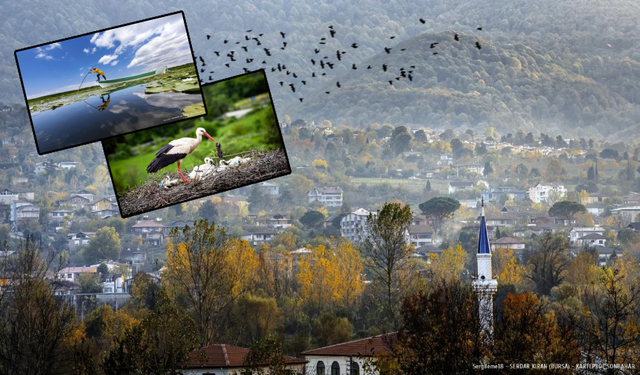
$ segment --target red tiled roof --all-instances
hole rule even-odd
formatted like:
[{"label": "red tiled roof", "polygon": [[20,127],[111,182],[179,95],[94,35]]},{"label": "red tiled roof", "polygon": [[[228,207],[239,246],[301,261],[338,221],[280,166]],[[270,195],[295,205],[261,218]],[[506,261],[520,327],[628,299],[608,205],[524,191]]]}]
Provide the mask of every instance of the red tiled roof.
[{"label": "red tiled roof", "polygon": [[133,228],[146,227],[164,227],[163,225],[157,222],[148,220],[149,221],[142,221],[132,226]]},{"label": "red tiled roof", "polygon": [[[192,351],[189,359],[183,366],[183,368],[223,368],[244,367],[245,356],[249,353],[249,349],[226,344],[217,344]],[[289,356],[285,356],[285,365],[307,364],[306,360]]]},{"label": "red tiled roof", "polygon": [[491,242],[493,242],[493,244],[517,244],[524,243],[526,242],[522,240],[517,238],[511,237],[503,237],[501,238]]},{"label": "red tiled roof", "polygon": [[349,356],[370,357],[377,353],[389,352],[389,343],[396,341],[396,333],[385,334],[361,339],[309,350],[299,353],[304,356],[311,355],[340,356]]}]

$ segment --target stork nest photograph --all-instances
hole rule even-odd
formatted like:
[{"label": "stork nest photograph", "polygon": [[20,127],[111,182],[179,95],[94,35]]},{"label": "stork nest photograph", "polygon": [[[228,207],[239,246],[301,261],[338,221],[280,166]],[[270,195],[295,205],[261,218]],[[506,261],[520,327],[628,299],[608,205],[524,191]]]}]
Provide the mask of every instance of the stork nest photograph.
[{"label": "stork nest photograph", "polygon": [[128,217],[289,174],[291,170],[272,102],[264,69],[202,86],[208,115],[116,137],[102,142],[122,217]]}]

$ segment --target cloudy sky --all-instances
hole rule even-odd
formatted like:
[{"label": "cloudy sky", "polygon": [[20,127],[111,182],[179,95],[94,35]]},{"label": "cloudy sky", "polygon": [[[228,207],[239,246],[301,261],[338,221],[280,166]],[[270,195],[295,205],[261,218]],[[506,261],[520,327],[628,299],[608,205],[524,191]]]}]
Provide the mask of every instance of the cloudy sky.
[{"label": "cloudy sky", "polygon": [[[166,65],[170,67],[184,64],[193,61],[182,14],[176,14],[102,32],[87,35],[18,52],[17,56],[20,70],[28,98],[34,98],[55,93],[77,89],[91,67],[96,67],[104,72],[107,79],[112,79],[130,76],[158,69]],[[86,77],[81,87],[96,85],[96,73]]]}]

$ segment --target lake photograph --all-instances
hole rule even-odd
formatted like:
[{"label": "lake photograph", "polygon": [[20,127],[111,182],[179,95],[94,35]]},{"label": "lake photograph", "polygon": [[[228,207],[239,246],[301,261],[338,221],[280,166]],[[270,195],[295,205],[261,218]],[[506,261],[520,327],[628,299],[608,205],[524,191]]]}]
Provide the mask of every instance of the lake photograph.
[{"label": "lake photograph", "polygon": [[97,141],[107,138],[207,114],[182,12],[165,16],[16,51],[15,55],[22,81],[38,152],[42,154]]}]

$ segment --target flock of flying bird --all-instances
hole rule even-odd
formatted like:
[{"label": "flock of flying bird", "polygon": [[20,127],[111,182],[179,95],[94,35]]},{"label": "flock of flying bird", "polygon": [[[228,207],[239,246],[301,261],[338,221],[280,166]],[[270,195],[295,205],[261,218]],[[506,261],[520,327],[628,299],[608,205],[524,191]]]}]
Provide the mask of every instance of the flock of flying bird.
[{"label": "flock of flying bird", "polygon": [[[335,65],[342,63],[348,51],[338,49],[334,52],[326,52],[326,46],[330,38],[335,38],[337,32],[332,25],[328,25],[328,36],[321,37],[317,46],[313,48],[314,56],[308,59],[311,64],[311,75],[307,77],[300,73],[292,71],[282,62],[272,63],[273,49],[264,47],[261,38],[264,34],[252,34],[253,30],[247,30],[242,40],[234,42],[239,48],[222,51],[215,50],[214,54],[218,57],[228,58],[228,62],[224,63],[225,68],[231,68],[232,63],[242,63],[249,64],[261,62],[261,66],[270,69],[272,73],[287,74],[279,83],[283,88],[286,84],[293,93],[299,92],[300,84],[305,87],[312,79],[327,75],[327,72],[334,69]],[[404,78],[413,81],[415,65],[412,65],[408,68],[401,67],[394,78],[397,82]],[[287,49],[286,33],[280,30],[281,44],[279,49],[283,51]],[[250,48],[253,52],[256,48],[264,54],[262,58],[247,55]],[[206,63],[202,56],[198,56],[201,65],[199,73],[206,73]],[[441,42],[433,42],[429,45],[433,55],[438,55],[437,46]],[[375,68],[369,64],[366,68],[359,67],[356,63],[351,63],[351,69],[356,70],[361,68],[370,70]],[[385,63],[381,66],[382,71],[391,73],[389,64]],[[395,47],[384,47],[384,52],[390,55]],[[260,68],[251,69],[247,66],[243,66],[244,73],[248,73]],[[453,37],[453,41],[460,42],[460,34],[456,33]],[[479,51],[482,47],[480,41],[476,39],[475,46]],[[222,44],[233,46],[232,42],[228,39],[224,39]],[[341,82],[335,81],[336,90],[342,88]],[[359,44],[354,42],[349,48],[357,49]],[[424,25],[427,21],[420,18],[419,22]],[[388,83],[393,86],[394,80],[389,79]],[[211,35],[206,34],[207,41],[211,39]],[[209,81],[214,81],[213,76],[209,75]],[[303,102],[304,98],[299,96],[298,101]],[[388,39],[392,40],[397,37],[391,35]],[[404,52],[406,48],[400,48],[399,52]],[[477,27],[476,30],[482,31],[482,27]],[[216,72],[210,70],[210,75]],[[332,91],[325,91],[329,95]],[[203,78],[200,83],[204,83]]]}]

